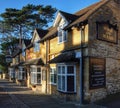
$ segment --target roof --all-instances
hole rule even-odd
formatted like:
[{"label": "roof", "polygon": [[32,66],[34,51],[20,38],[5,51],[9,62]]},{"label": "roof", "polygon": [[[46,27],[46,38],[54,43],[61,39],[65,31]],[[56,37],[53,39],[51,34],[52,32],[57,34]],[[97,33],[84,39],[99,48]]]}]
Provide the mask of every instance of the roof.
[{"label": "roof", "polygon": [[15,57],[21,53],[22,51],[23,50],[19,49],[17,50],[13,53],[12,57]]},{"label": "roof", "polygon": [[[71,28],[71,27],[83,22],[87,21],[90,16],[98,9],[110,0],[101,0],[101,1],[87,7],[73,14],[67,13],[68,12],[59,11],[66,19],[67,20],[69,21],[69,25],[64,28],[67,29]],[[49,38],[50,38],[54,37],[57,32],[57,27],[50,27],[52,28],[48,29],[48,33],[40,40],[40,42]]]},{"label": "roof", "polygon": [[25,62],[24,65],[44,65],[44,63],[42,59],[40,58],[31,60]]},{"label": "roof", "polygon": [[85,21],[88,20],[89,17],[98,9],[109,1],[110,0],[101,0],[101,1],[94,4],[90,6],[79,11],[74,14],[80,17],[74,21],[67,26],[66,29],[71,27],[77,24]]},{"label": "roof", "polygon": [[27,49],[31,49],[29,48],[33,47],[33,43],[31,43],[26,47],[25,51]]},{"label": "roof", "polygon": [[30,45],[31,41],[30,39],[24,39],[24,42],[27,48],[28,45]]},{"label": "roof", "polygon": [[61,54],[57,56],[48,62],[51,63],[61,63],[74,62],[78,62],[80,60],[77,58],[75,58],[75,52],[71,51],[67,52]]},{"label": "roof", "polygon": [[65,12],[61,11],[59,11],[66,19],[68,21],[73,21],[77,19],[79,17],[76,15]]},{"label": "roof", "polygon": [[55,36],[56,32],[57,34],[57,27],[52,27],[48,29],[48,33],[39,41],[42,41],[52,37]]},{"label": "roof", "polygon": [[48,30],[45,30],[36,28],[35,30],[36,30],[40,38],[43,38],[48,32]]}]

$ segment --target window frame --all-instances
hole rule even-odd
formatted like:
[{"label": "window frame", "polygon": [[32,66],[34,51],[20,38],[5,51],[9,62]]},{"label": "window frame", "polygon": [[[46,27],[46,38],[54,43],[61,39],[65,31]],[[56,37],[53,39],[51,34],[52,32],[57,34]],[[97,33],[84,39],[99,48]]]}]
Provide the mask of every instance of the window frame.
[{"label": "window frame", "polygon": [[63,26],[59,26],[58,29],[58,44],[59,44],[63,43],[67,41],[67,33],[68,35],[67,31],[63,30]]},{"label": "window frame", "polygon": [[37,42],[35,42],[34,45],[34,52],[39,52],[40,50],[40,44]]},{"label": "window frame", "polygon": [[15,72],[14,68],[10,68],[9,70],[9,74],[10,78],[15,78]]},{"label": "window frame", "polygon": [[[72,64],[67,65],[65,64],[61,64],[57,65],[57,90],[61,92],[68,93],[76,93],[76,66]],[[69,76],[73,76],[74,78],[74,90],[72,91],[68,91],[68,87],[67,82]],[[74,70],[73,74],[67,73],[68,68],[67,70],[68,66],[73,66],[73,70]],[[65,67],[65,71],[63,74],[62,71],[60,73],[58,69],[60,66],[61,68],[62,66],[61,71],[64,66]],[[65,77],[64,81],[66,82],[63,82],[63,77]],[[60,76],[60,81],[62,82],[59,82],[59,78]],[[60,84],[61,87],[59,87]],[[63,85],[64,84],[66,85]],[[63,87],[63,88],[62,89],[62,87]],[[64,87],[65,87],[65,88],[64,89]]]},{"label": "window frame", "polygon": [[[57,84],[57,72],[56,67],[51,67],[50,70],[50,84],[55,85]],[[51,77],[53,74],[53,82],[51,81]],[[55,80],[55,76],[56,78],[56,83]],[[54,71],[53,72],[53,70],[54,70]]]},{"label": "window frame", "polygon": [[[17,79],[20,80],[26,80],[26,76],[27,78],[26,74],[25,67],[19,67],[19,70],[17,75]],[[24,74],[24,75],[23,76],[23,74]]]},{"label": "window frame", "polygon": [[[34,85],[41,84],[42,82],[42,68],[39,66],[31,66],[30,69],[31,76],[30,74],[31,77],[30,82],[33,86]],[[40,80],[40,82],[36,82],[38,81],[37,77],[38,78],[37,75],[39,75],[40,74],[41,75]],[[34,70],[36,71],[32,72],[32,68],[36,69]],[[37,71],[38,68],[40,68],[40,72]],[[36,75],[36,78],[35,76],[32,76],[32,75]]]}]

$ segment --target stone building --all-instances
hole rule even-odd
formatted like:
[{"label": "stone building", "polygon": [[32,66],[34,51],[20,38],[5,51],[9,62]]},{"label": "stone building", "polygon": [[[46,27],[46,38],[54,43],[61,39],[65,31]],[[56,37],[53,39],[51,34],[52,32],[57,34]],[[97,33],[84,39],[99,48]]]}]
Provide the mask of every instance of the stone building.
[{"label": "stone building", "polygon": [[[40,32],[41,36],[39,40],[37,34],[34,34],[32,41],[31,46],[25,50],[26,52],[26,59],[24,64],[27,68],[28,77],[28,87],[31,81],[35,84],[31,87],[41,93],[47,93],[57,97],[61,98],[66,101],[85,102],[92,102],[100,99],[105,97],[109,94],[116,93],[120,91],[120,36],[120,0],[101,0],[101,1],[83,9],[73,14],[64,12],[59,10],[52,27],[47,30],[43,30]],[[38,73],[33,71],[32,66],[35,68],[39,67],[42,69]],[[34,46],[38,46],[35,50],[39,50],[35,53],[34,50]],[[37,64],[39,60],[42,60],[42,64]],[[37,74],[38,74],[40,80],[37,80]],[[36,76],[34,77],[35,72]],[[38,83],[35,82],[38,81]],[[31,71],[30,69],[31,66]]]},{"label": "stone building", "polygon": [[[82,100],[89,102],[95,101],[105,97],[109,94],[112,94],[120,91],[120,80],[119,75],[120,61],[120,47],[119,43],[120,29],[119,27],[120,23],[120,5],[119,0],[101,0],[101,1],[83,9],[79,11],[74,14],[67,13],[62,11],[59,11],[54,22],[53,27],[54,29],[51,34],[44,37],[43,40],[47,42],[49,47],[47,50],[48,52],[48,61],[50,64],[51,72],[48,77],[51,78],[50,75],[52,72],[57,78],[57,82],[52,81],[52,83],[48,84],[48,92],[54,95],[62,98],[66,100],[78,101]],[[70,75],[68,70],[74,71]],[[72,65],[74,67],[68,67]],[[57,70],[56,75],[55,74]],[[65,71],[65,75],[64,72],[62,72]]]}]

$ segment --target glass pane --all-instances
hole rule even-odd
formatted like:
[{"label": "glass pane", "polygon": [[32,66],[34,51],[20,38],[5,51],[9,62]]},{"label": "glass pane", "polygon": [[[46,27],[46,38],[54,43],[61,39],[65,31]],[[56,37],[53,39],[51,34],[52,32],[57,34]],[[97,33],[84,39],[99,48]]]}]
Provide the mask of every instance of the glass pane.
[{"label": "glass pane", "polygon": [[33,73],[31,73],[31,83],[33,83],[34,79],[33,81],[34,76],[33,78]]},{"label": "glass pane", "polygon": [[74,66],[67,66],[67,73],[70,74],[74,74]]},{"label": "glass pane", "polygon": [[62,67],[58,66],[58,74],[61,74],[61,68]]},{"label": "glass pane", "polygon": [[62,30],[59,30],[58,32],[59,42],[62,42]]},{"label": "glass pane", "polygon": [[41,74],[37,74],[37,83],[40,84],[41,82]]},{"label": "glass pane", "polygon": [[61,76],[58,76],[58,89],[61,90]]},{"label": "glass pane", "polygon": [[37,68],[37,72],[41,72],[41,68]]},{"label": "glass pane", "polygon": [[67,39],[66,31],[63,31],[63,41],[66,41]]},{"label": "glass pane", "polygon": [[50,73],[52,73],[52,68],[50,68]]},{"label": "glass pane", "polygon": [[24,67],[23,69],[22,67],[22,71],[25,71]]},{"label": "glass pane", "polygon": [[57,81],[57,74],[54,74],[54,83],[58,82]]},{"label": "glass pane", "polygon": [[25,74],[26,73],[22,72],[22,79],[25,79]]},{"label": "glass pane", "polygon": [[62,66],[62,74],[65,74],[65,66]]},{"label": "glass pane", "polygon": [[65,91],[65,76],[62,76],[62,91]]},{"label": "glass pane", "polygon": [[74,92],[75,85],[74,84],[74,76],[67,76],[67,91],[70,92]]},{"label": "glass pane", "polygon": [[54,76],[55,75],[51,74],[51,79],[50,77],[51,81],[49,82],[54,83]]}]

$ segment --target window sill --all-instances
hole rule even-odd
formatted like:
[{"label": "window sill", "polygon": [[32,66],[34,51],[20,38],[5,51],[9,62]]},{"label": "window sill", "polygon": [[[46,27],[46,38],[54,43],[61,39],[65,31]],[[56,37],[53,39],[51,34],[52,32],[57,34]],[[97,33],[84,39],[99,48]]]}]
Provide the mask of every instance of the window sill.
[{"label": "window sill", "polygon": [[66,43],[64,42],[67,42],[67,39],[66,41],[58,42],[58,46],[60,44]]},{"label": "window sill", "polygon": [[54,83],[50,83],[48,84],[56,86],[58,84]]},{"label": "window sill", "polygon": [[40,85],[41,86],[43,84],[31,84],[32,86],[36,86]]},{"label": "window sill", "polygon": [[60,92],[64,94],[76,94],[76,92],[71,92],[58,90],[58,92]]}]

